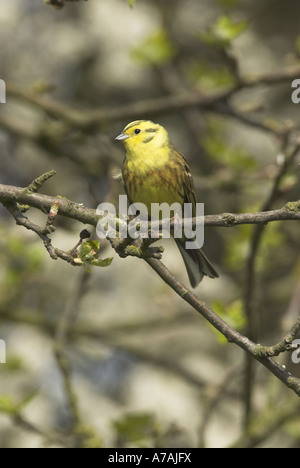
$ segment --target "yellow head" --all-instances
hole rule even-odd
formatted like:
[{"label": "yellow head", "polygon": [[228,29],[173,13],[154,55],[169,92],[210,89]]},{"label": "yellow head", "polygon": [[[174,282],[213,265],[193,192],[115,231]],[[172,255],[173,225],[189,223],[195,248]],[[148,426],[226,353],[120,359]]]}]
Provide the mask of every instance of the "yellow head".
[{"label": "yellow head", "polygon": [[116,139],[124,142],[125,147],[129,153],[133,154],[148,149],[152,151],[156,150],[162,147],[170,147],[170,141],[169,136],[166,130],[161,125],[154,123],[150,121],[142,120],[138,120],[128,124],[120,135]]}]

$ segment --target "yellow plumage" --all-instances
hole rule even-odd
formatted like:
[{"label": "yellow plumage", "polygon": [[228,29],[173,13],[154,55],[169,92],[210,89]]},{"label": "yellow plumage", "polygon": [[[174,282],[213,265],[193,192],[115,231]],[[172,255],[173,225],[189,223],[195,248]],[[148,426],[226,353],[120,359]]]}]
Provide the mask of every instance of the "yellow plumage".
[{"label": "yellow plumage", "polygon": [[[193,207],[193,216],[195,215],[196,199],[193,182],[187,162],[184,157],[173,145],[166,130],[161,126],[150,121],[139,120],[128,124],[117,139],[123,141],[126,149],[126,155],[122,169],[122,176],[125,189],[131,203],[142,203],[146,205],[149,214],[151,211],[151,203],[167,203],[171,205],[178,202],[182,207],[184,203],[191,203]],[[175,239],[183,257],[192,287],[196,287],[204,275],[214,278],[218,276],[216,272],[201,250],[184,250],[185,239]]]}]

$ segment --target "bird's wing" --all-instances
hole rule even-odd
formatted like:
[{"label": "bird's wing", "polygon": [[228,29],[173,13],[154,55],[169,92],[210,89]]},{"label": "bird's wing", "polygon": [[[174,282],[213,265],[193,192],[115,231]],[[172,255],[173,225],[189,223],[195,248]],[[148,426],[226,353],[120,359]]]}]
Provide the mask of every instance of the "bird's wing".
[{"label": "bird's wing", "polygon": [[196,197],[193,179],[190,171],[188,163],[183,154],[178,151],[179,150],[174,149],[175,153],[176,151],[176,156],[182,168],[182,181],[184,193],[184,203],[191,203],[192,205],[193,216],[195,215],[196,209],[196,201],[197,203]]}]

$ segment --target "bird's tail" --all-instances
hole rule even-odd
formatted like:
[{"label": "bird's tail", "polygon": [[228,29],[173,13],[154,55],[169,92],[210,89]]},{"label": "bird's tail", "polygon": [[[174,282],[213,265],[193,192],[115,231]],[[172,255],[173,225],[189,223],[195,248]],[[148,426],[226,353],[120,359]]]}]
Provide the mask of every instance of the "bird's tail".
[{"label": "bird's tail", "polygon": [[193,288],[197,287],[205,275],[211,278],[215,278],[220,277],[216,271],[201,249],[185,249],[185,239],[175,239],[177,245],[184,261],[188,275],[190,283]]}]

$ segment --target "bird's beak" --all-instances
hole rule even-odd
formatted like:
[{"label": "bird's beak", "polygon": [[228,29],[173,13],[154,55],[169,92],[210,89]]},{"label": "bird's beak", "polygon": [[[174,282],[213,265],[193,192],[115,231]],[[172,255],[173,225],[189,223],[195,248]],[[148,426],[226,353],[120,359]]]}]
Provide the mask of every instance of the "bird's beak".
[{"label": "bird's beak", "polygon": [[124,133],[121,133],[120,135],[115,138],[115,140],[117,140],[121,141],[125,140],[129,138],[129,135]]}]

